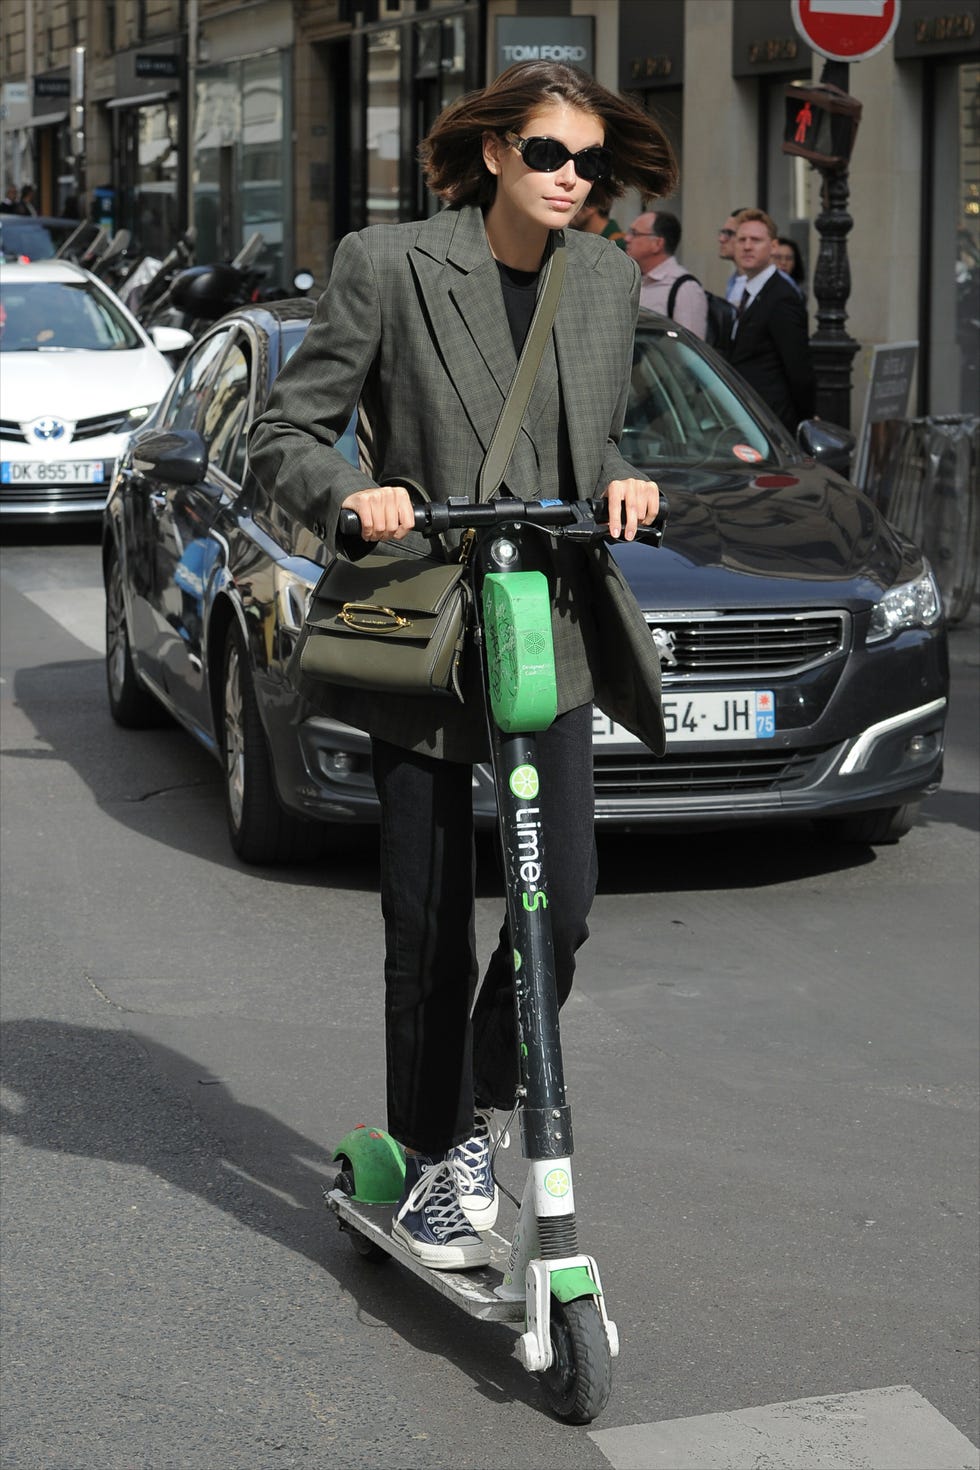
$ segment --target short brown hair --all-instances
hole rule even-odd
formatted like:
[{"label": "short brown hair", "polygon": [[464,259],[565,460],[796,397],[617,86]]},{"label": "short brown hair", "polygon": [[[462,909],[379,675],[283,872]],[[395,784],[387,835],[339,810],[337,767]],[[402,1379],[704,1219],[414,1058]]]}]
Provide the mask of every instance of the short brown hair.
[{"label": "short brown hair", "polygon": [[540,107],[559,102],[596,116],[605,126],[605,144],[613,158],[611,174],[601,181],[611,201],[633,187],[646,199],[665,196],[673,191],[677,181],[677,164],[669,141],[655,118],[634,102],[601,86],[585,72],[561,64],[536,61],[511,66],[486,87],[466,94],[442,111],[418,149],[428,188],[453,208],[469,204],[490,205],[496,193],[496,180],[483,161],[483,135],[521,133],[527,119]]},{"label": "short brown hair", "polygon": [[736,230],[740,224],[748,222],[760,222],[764,224],[772,240],[777,239],[778,231],[776,224],[766,212],[757,208],[746,208],[737,213],[734,218]]}]

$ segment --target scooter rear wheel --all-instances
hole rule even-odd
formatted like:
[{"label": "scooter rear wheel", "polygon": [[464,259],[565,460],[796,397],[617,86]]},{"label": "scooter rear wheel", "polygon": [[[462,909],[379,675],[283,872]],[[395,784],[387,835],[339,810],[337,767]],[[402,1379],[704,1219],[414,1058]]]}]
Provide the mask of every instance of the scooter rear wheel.
[{"label": "scooter rear wheel", "polygon": [[551,1303],[551,1343],[553,1355],[552,1366],[539,1375],[545,1400],[558,1418],[573,1425],[591,1423],[606,1405],[611,1391],[611,1357],[609,1343],[599,1309],[593,1297],[580,1298],[564,1304],[553,1297]]},{"label": "scooter rear wheel", "polygon": [[[379,1264],[390,1260],[389,1254],[360,1232],[346,1220],[341,1220],[341,1228],[348,1238],[354,1250],[364,1259]],[[352,1167],[348,1163],[336,1174],[335,1187],[350,1197],[355,1193],[355,1182]]]}]

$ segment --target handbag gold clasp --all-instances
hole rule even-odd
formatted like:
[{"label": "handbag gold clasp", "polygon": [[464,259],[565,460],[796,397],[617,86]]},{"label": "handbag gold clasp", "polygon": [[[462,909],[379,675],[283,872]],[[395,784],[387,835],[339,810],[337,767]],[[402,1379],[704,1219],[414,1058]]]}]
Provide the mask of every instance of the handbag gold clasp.
[{"label": "handbag gold clasp", "polygon": [[342,606],[339,616],[344,623],[355,630],[382,633],[399,630],[411,625],[411,620],[400,615],[390,608],[374,604],[347,602]]}]

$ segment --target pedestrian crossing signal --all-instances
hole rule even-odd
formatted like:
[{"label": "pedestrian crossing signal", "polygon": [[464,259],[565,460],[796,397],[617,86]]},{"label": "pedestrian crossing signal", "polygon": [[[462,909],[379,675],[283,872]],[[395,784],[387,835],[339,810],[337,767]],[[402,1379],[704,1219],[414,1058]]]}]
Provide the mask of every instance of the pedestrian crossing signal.
[{"label": "pedestrian crossing signal", "polygon": [[819,168],[826,170],[846,169],[850,159],[862,110],[860,102],[832,84],[795,82],[787,84],[785,91],[785,121],[782,153],[803,157]]}]

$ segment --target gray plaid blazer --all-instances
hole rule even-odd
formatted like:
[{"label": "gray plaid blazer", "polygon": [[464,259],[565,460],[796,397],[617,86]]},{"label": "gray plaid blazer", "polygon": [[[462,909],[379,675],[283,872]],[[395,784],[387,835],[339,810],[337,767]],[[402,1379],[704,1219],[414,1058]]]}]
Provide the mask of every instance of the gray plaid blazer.
[{"label": "gray plaid blazer", "polygon": [[[251,425],[249,463],[261,487],[290,515],[340,554],[358,554],[338,536],[339,507],[350,493],[401,477],[424,485],[432,499],[476,498],[479,470],[517,363],[498,276],[479,208],[467,206],[421,222],[374,226],[341,240],[328,284],[303,342],[277,377],[264,412]],[[603,238],[572,231],[566,236],[567,272],[551,342],[543,360],[505,481],[507,492],[529,500],[560,495],[558,470],[559,406],[563,399],[577,496],[600,494],[611,480],[638,476],[617,448],[626,407],[640,277],[634,262]],[[594,699],[659,754],[664,748],[658,660],[652,639],[622,574],[604,546],[588,550],[560,543],[543,558],[552,590],[560,713]],[[303,691],[318,709],[402,746],[442,758],[467,761],[486,758],[487,739],[475,659],[467,659],[463,704],[445,697],[398,698],[321,685]],[[333,446],[358,408],[362,466],[354,468]],[[393,554],[431,548],[422,537],[389,544]]]}]

